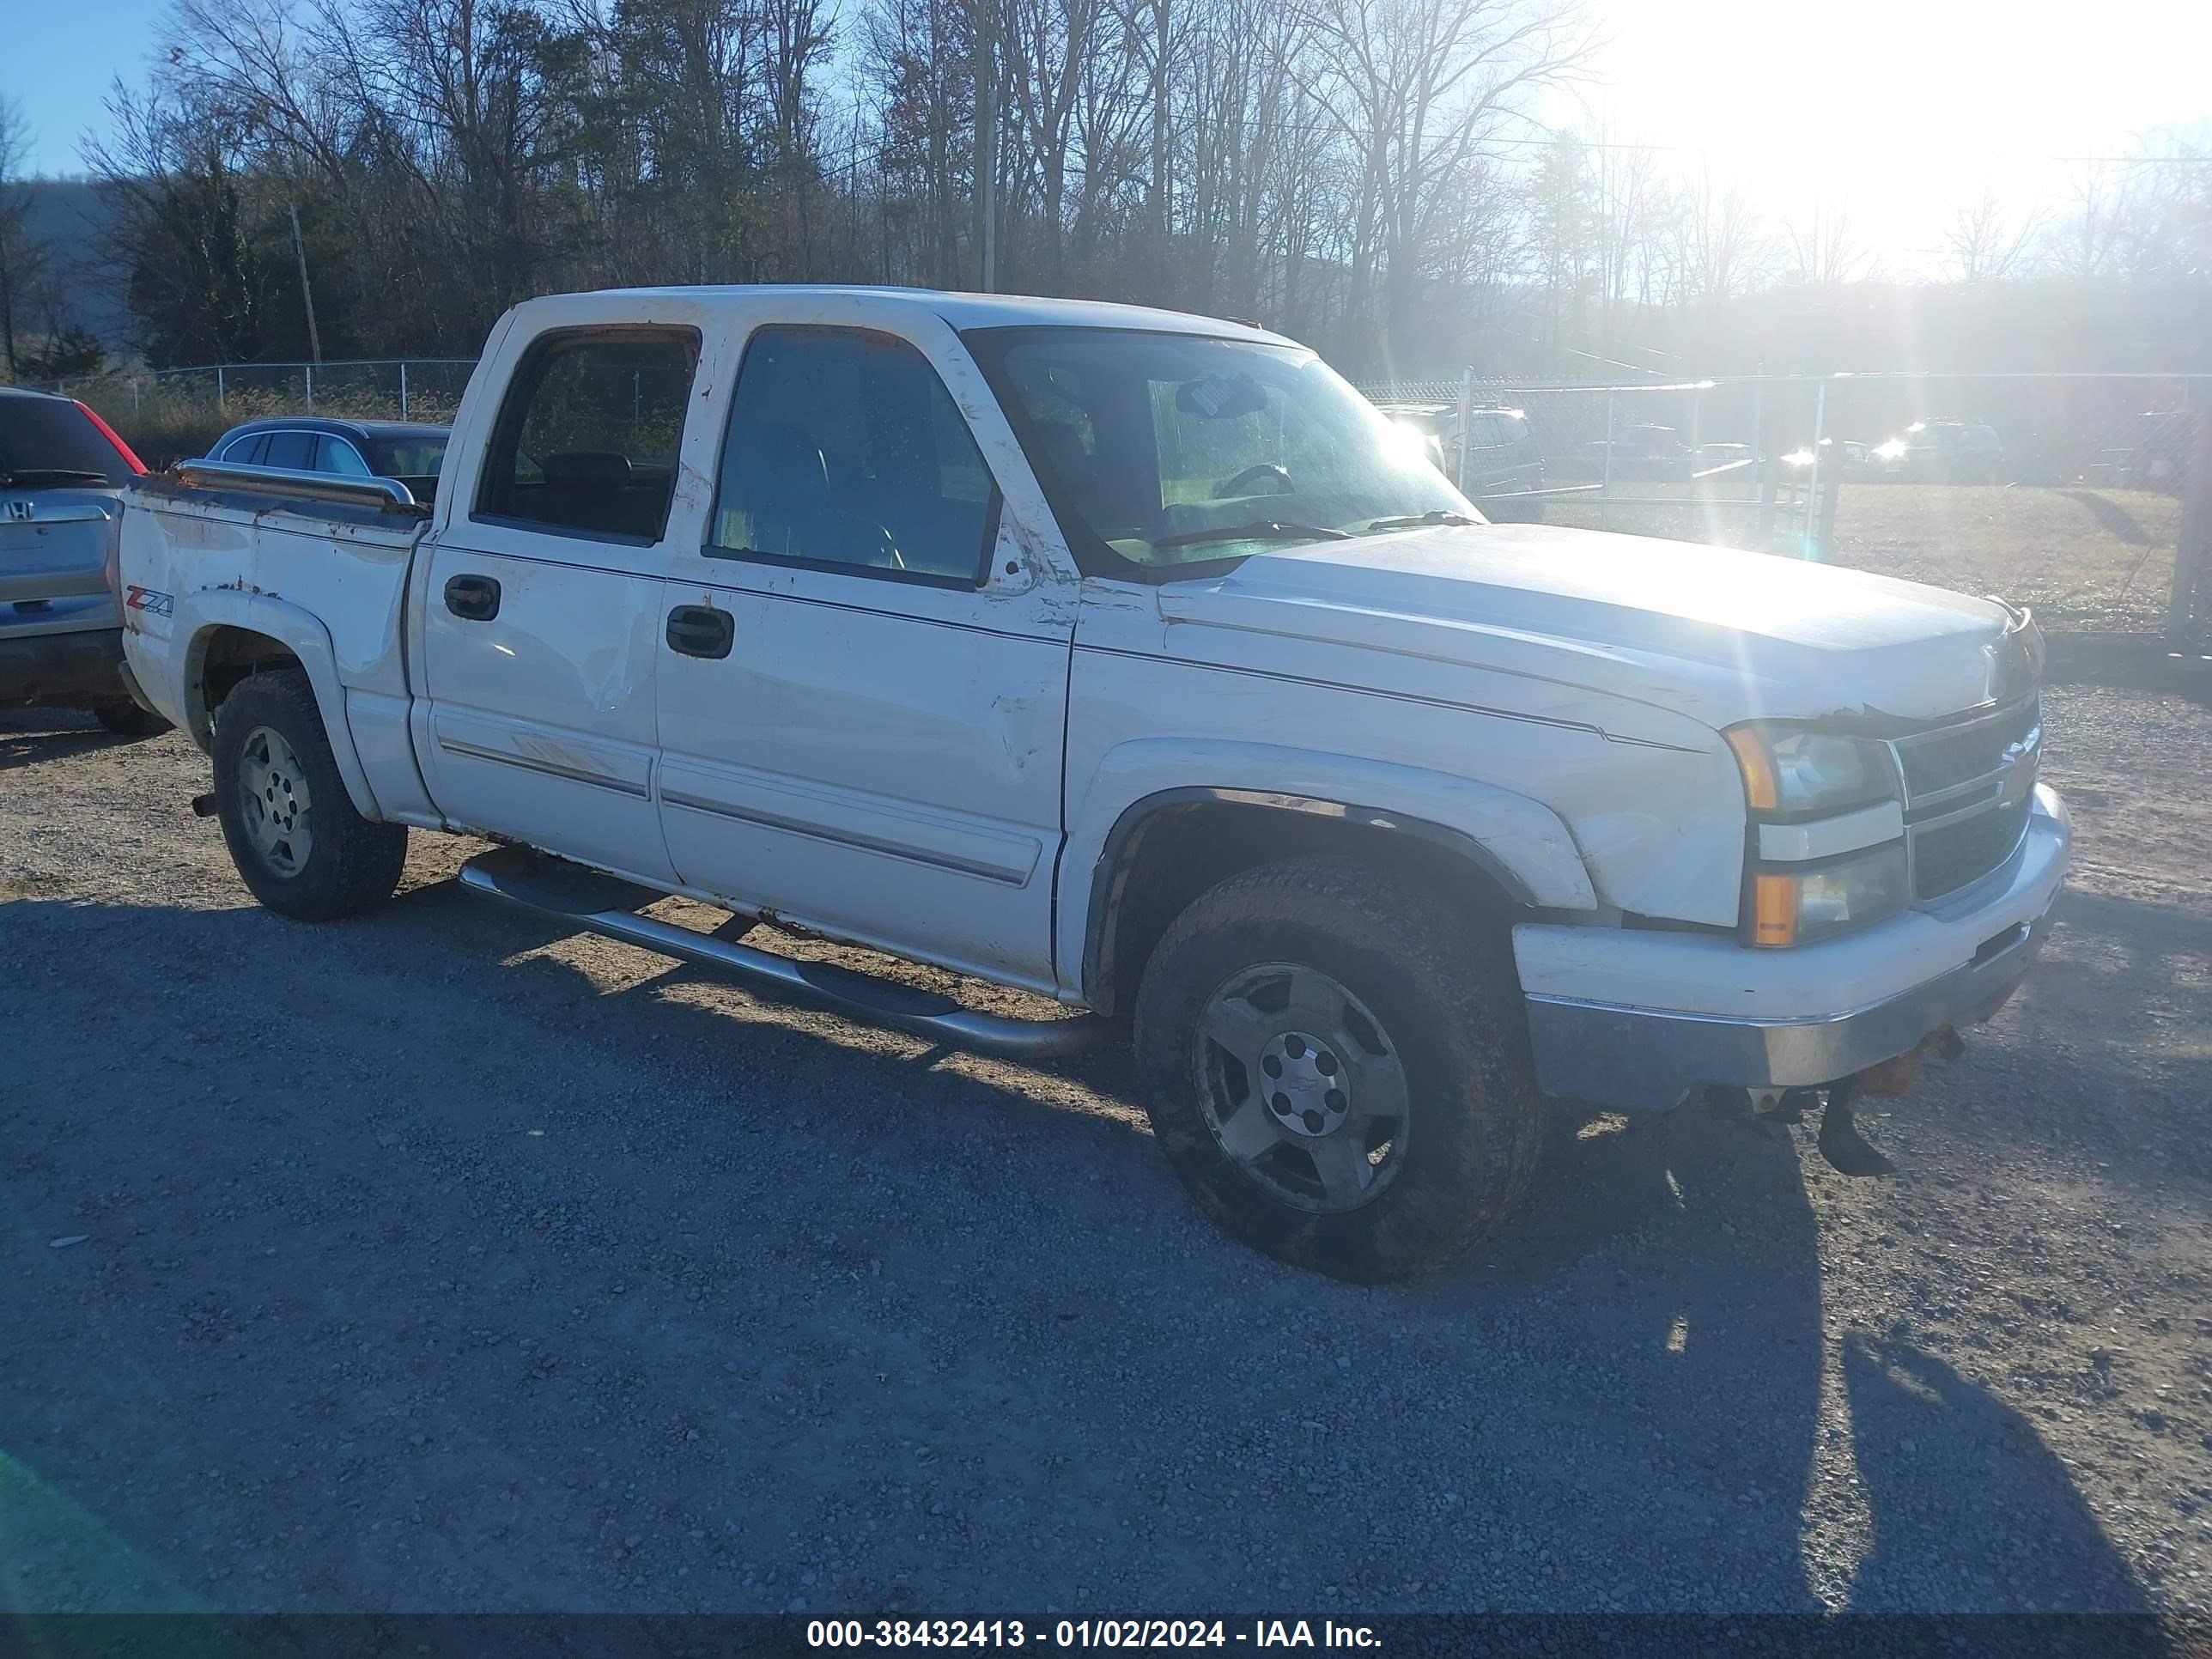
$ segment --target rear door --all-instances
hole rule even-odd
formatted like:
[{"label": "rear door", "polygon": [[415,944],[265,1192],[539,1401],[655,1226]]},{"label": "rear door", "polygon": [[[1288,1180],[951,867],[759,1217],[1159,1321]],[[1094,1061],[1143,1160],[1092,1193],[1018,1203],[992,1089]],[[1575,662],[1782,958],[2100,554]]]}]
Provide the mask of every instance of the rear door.
[{"label": "rear door", "polygon": [[654,695],[661,623],[678,453],[701,347],[696,330],[664,325],[614,325],[552,331],[538,337],[518,361],[474,478],[454,482],[474,495],[455,504],[430,554],[423,596],[425,697],[416,710],[416,743],[433,800],[448,818],[652,881],[673,879],[653,795],[658,754]]}]

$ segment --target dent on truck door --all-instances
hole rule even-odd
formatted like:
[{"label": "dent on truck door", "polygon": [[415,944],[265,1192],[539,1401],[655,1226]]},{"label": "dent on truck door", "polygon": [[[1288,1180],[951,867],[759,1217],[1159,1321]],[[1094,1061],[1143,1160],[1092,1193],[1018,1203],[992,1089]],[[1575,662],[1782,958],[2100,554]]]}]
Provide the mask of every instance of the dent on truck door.
[{"label": "dent on truck door", "polygon": [[426,778],[438,808],[451,819],[648,878],[672,879],[653,793],[657,748],[653,685],[660,647],[660,590],[678,451],[698,350],[690,331],[622,327],[550,334],[537,343],[517,370],[488,449],[470,514],[456,517],[433,551],[425,591]]},{"label": "dent on truck door", "polygon": [[667,585],[659,685],[664,827],[671,855],[684,882],[833,933],[1018,980],[1049,983],[1053,870],[1060,832],[1060,775],[1070,628],[1034,573],[1006,574],[998,489],[957,407],[918,349],[891,336],[853,329],[772,326],[750,336],[738,380],[706,545]]}]

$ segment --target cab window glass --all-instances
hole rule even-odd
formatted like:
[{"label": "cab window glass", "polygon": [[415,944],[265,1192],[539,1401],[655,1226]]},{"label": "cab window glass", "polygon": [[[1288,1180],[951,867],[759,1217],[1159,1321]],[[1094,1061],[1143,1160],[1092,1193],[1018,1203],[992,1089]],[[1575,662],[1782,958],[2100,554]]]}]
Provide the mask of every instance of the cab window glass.
[{"label": "cab window glass", "polygon": [[525,360],[507,392],[486,464],[476,512],[483,517],[526,523],[580,536],[647,544],[659,539],[665,527],[697,355],[697,336],[690,331],[619,330],[552,336]]},{"label": "cab window glass", "polygon": [[708,551],[867,570],[943,585],[980,586],[996,527],[996,487],[963,416],[928,362],[912,344],[891,336],[853,328],[775,327],[756,331],[746,348],[727,429]]}]

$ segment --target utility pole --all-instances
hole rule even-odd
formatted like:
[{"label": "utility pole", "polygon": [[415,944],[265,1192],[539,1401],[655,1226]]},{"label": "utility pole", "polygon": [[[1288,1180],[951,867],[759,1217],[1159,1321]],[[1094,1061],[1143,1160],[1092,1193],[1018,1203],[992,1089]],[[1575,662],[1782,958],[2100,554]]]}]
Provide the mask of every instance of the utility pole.
[{"label": "utility pole", "polygon": [[318,365],[322,362],[318,327],[295,200],[288,199],[288,210],[298,267],[312,359]]},{"label": "utility pole", "polygon": [[995,44],[995,0],[975,0],[975,204],[981,292],[996,292],[996,234],[995,186],[997,139]]}]

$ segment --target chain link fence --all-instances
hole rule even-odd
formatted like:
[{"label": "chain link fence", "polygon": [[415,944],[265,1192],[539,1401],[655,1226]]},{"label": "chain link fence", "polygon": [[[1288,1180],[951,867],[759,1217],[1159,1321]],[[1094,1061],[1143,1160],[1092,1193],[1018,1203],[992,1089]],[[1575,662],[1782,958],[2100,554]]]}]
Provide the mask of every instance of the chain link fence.
[{"label": "chain link fence", "polygon": [[[1370,383],[1360,390],[1428,444],[1431,454],[1491,516],[1706,542],[1844,564],[2032,605],[2049,630],[2163,636],[2177,653],[2212,655],[2212,375],[2052,373],[1936,375],[1901,373],[1701,378],[1633,383],[1498,381],[1472,375]],[[104,374],[58,386],[97,408],[153,466],[203,453],[229,425],[263,416],[311,412],[352,418],[448,422],[457,408],[475,360],[421,359],[252,364]]]},{"label": "chain link fence", "polygon": [[1692,379],[1650,383],[1530,383],[1473,377],[1376,383],[1360,388],[1389,415],[1425,434],[1436,459],[1491,516],[1695,540],[1836,562],[2033,605],[2049,630],[2165,637],[2175,651],[2203,653],[2212,637],[2212,376],[2058,374],[1938,375],[1884,374]]},{"label": "chain link fence", "polygon": [[313,413],[342,418],[450,422],[477,360],[415,358],[350,362],[236,364],[159,370],[118,371],[54,383],[54,389],[88,402],[118,430],[148,464],[157,467],[203,454],[228,426],[266,416]]}]

